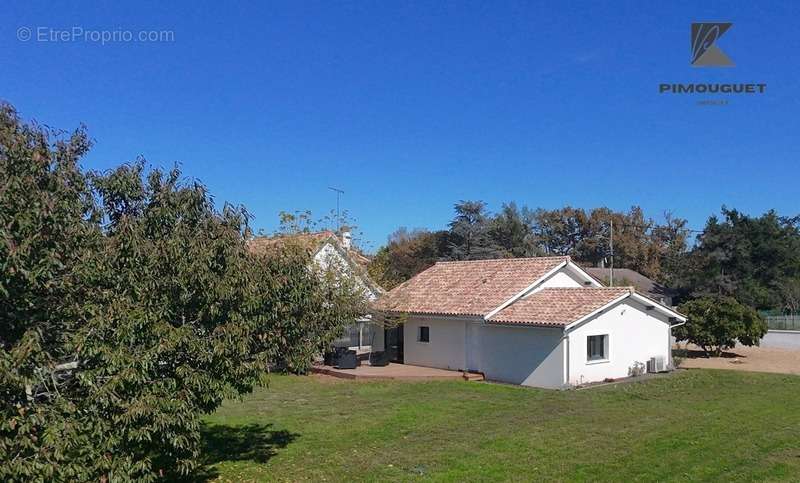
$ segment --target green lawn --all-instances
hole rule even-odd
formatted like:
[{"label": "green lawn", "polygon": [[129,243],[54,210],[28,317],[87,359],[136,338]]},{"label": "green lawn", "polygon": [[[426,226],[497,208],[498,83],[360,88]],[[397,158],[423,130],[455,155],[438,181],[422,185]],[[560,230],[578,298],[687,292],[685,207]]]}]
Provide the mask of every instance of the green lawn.
[{"label": "green lawn", "polygon": [[800,377],[727,371],[693,370],[649,381],[576,391],[550,391],[486,383],[446,382],[358,382],[291,376],[273,376],[269,386],[240,401],[229,401],[215,414],[207,418],[206,434],[209,478],[225,481],[300,480],[327,481],[428,479],[449,481],[513,479],[518,480],[713,480],[717,481],[786,480],[800,479]]}]

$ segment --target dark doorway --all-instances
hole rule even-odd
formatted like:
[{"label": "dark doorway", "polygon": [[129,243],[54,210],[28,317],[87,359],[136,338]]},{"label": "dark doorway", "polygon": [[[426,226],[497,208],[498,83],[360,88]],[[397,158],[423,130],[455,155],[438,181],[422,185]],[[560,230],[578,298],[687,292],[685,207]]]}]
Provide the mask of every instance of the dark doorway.
[{"label": "dark doorway", "polygon": [[389,356],[391,362],[403,363],[403,325],[398,325],[400,326],[385,329],[385,349]]}]

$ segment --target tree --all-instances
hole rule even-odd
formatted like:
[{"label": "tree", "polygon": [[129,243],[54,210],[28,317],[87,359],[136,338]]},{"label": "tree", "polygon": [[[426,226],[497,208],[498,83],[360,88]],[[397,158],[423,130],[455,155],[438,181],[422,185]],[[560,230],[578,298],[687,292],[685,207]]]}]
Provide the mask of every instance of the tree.
[{"label": "tree", "polygon": [[786,312],[793,315],[800,314],[800,279],[784,279],[777,282],[777,283],[783,303],[782,309]]},{"label": "tree", "polygon": [[242,208],[227,205],[217,211],[204,185],[183,181],[178,170],[146,172],[143,160],[105,173],[83,173],[77,163],[91,146],[83,128],[64,139],[39,126],[23,124],[11,106],[0,106],[0,392],[0,481],[99,481],[136,479],[146,481],[189,473],[197,467],[200,448],[200,416],[217,408],[223,399],[249,392],[276,363],[302,370],[312,355],[332,339],[348,318],[364,312],[357,290],[334,276],[308,269],[308,260],[287,250],[268,260],[251,254],[246,245],[248,213]]},{"label": "tree", "polygon": [[379,249],[368,268],[369,275],[379,284],[386,289],[391,289],[431,266],[441,258],[446,245],[447,232],[431,232],[424,230],[409,230],[402,227],[390,235],[387,245]]},{"label": "tree", "polygon": [[737,342],[747,346],[759,345],[760,339],[767,333],[767,325],[763,318],[752,308],[742,304],[730,297],[703,297],[684,303],[678,309],[688,317],[687,323],[672,330],[677,340],[686,340],[701,347],[708,357],[710,352],[719,357],[725,349],[733,348]]},{"label": "tree", "polygon": [[642,210],[634,205],[628,212],[616,212],[604,207],[594,209],[589,212],[569,206],[554,210],[518,208],[515,202],[504,203],[499,213],[493,216],[488,213],[485,203],[478,201],[462,201],[455,205],[456,214],[447,232],[437,232],[436,241],[429,240],[427,255],[408,250],[409,256],[421,256],[424,262],[418,265],[403,260],[403,251],[396,249],[407,242],[389,244],[378,251],[372,266],[372,276],[390,288],[428,267],[437,259],[461,260],[548,255],[569,255],[581,263],[592,266],[610,261],[611,221],[614,226],[614,266],[633,269],[662,283],[675,282],[681,279],[687,245],[686,240],[688,232],[685,220],[665,214],[665,223],[659,224],[645,217]]},{"label": "tree", "polygon": [[664,212],[665,223],[653,227],[651,235],[656,246],[656,254],[658,258],[659,273],[656,279],[663,284],[669,287],[676,287],[679,283],[688,252],[688,247],[687,243],[689,232],[687,225],[687,220],[675,217],[671,212]]},{"label": "tree", "polygon": [[522,214],[514,202],[503,204],[501,211],[491,220],[489,228],[489,237],[491,244],[499,248],[503,256],[510,257],[517,257],[534,256],[536,253],[536,248],[533,242],[533,238],[531,228],[525,221]]},{"label": "tree", "polygon": [[292,212],[282,211],[279,214],[279,225],[277,233],[281,235],[293,235],[303,233],[310,233],[316,231],[318,224],[312,217],[312,212],[309,210]]},{"label": "tree", "polygon": [[780,217],[772,210],[759,217],[753,217],[722,207],[723,219],[713,216],[709,218],[703,233],[698,236],[696,245],[687,260],[683,284],[693,297],[712,295],[732,296],[741,302],[758,309],[775,309],[783,304],[780,290],[775,284],[800,279],[800,221],[796,218]]},{"label": "tree", "polygon": [[499,250],[490,243],[489,230],[490,216],[483,201],[462,201],[454,205],[456,214],[454,218],[449,224],[449,251],[448,258],[455,260],[469,260],[493,258],[497,257]]},{"label": "tree", "polygon": [[610,262],[611,250],[611,225],[613,220],[614,256],[614,265],[635,270],[654,280],[664,283],[674,279],[682,256],[686,251],[686,221],[666,214],[666,223],[660,224],[645,216],[640,207],[634,206],[627,212],[616,212],[604,207],[593,209],[588,213],[582,209],[568,206],[554,210],[537,209],[533,214],[532,230],[535,244],[541,252],[554,255],[569,255],[584,264],[593,266]]},{"label": "tree", "polygon": [[580,244],[586,236],[587,216],[584,210],[568,206],[557,210],[550,210],[538,209],[533,213],[534,223],[532,227],[536,242],[540,247],[542,252],[547,255],[570,255],[576,253]]}]

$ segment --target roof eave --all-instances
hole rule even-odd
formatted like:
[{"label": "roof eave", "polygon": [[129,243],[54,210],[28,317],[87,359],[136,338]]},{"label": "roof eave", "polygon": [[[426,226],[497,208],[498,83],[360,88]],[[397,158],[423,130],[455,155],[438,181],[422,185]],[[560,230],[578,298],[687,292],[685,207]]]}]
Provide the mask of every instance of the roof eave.
[{"label": "roof eave", "polygon": [[536,328],[565,329],[565,323],[545,323],[529,322],[507,321],[502,321],[484,320],[484,323],[489,326],[513,327],[520,328]]},{"label": "roof eave", "polygon": [[670,317],[672,317],[682,322],[687,322],[687,316],[676,311],[657,301],[638,292],[633,292],[632,294],[633,298],[642,303],[646,305],[651,305],[657,310]]}]

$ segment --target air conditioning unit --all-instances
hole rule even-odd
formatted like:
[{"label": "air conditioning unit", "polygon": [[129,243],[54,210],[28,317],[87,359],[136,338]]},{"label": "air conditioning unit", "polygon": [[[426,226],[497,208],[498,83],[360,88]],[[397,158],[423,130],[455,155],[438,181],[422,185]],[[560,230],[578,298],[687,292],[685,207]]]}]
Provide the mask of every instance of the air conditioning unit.
[{"label": "air conditioning unit", "polygon": [[653,373],[664,372],[667,370],[665,357],[661,356],[657,356],[651,358],[647,363],[647,373]]}]

